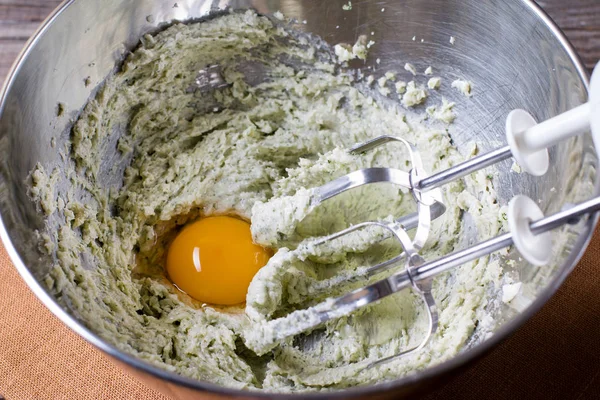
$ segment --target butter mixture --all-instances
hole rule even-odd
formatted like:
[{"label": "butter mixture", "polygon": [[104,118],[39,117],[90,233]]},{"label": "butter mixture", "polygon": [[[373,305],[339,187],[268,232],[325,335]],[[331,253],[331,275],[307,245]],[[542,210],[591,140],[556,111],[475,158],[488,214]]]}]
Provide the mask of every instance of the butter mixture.
[{"label": "butter mixture", "polygon": [[[352,155],[346,149],[381,134],[402,137],[420,148],[427,171],[438,171],[464,160],[452,145],[446,129],[394,104],[382,104],[372,98],[369,86],[357,81],[338,64],[334,50],[317,39],[274,24],[271,20],[250,11],[224,15],[202,23],[175,24],[154,36],[147,35],[85,107],[73,128],[63,167],[38,166],[32,174],[32,195],[49,218],[48,229],[40,234],[55,262],[44,280],[52,294],[87,327],[118,348],[168,371],[229,387],[278,392],[330,390],[394,379],[449,359],[490,330],[490,301],[500,291],[502,271],[497,262],[484,257],[436,278],[433,292],[440,309],[439,329],[423,351],[376,368],[364,369],[370,362],[397,353],[420,342],[427,327],[426,313],[419,297],[408,289],[369,307],[272,346],[263,346],[270,322],[383,277],[360,278],[365,268],[401,253],[400,245],[375,230],[361,231],[322,246],[313,246],[313,239],[365,220],[390,220],[415,210],[411,194],[387,185],[359,189],[312,210],[309,206],[310,189],[360,168],[379,166],[410,170],[410,159],[400,145],[390,144],[364,154]],[[250,221],[254,242],[275,252],[265,267],[261,268],[250,284],[245,305],[221,307],[197,302],[172,286],[165,273],[166,252],[175,235],[186,224],[203,216],[233,214]],[[430,261],[457,248],[465,231],[473,225],[481,237],[489,237],[502,230],[504,221],[490,179],[482,171],[442,189],[448,211],[433,223],[431,239],[422,254]],[[210,64],[220,64],[228,87],[212,91],[198,90],[195,82],[198,71]],[[411,84],[406,105],[421,103],[421,86]],[[448,102],[442,112],[451,113]],[[56,185],[62,178],[68,185]]]}]

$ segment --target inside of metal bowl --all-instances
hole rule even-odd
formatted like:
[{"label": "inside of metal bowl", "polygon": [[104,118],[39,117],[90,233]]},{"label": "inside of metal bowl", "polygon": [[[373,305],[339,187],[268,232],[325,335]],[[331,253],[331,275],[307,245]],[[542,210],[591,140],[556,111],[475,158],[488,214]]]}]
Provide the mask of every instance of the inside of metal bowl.
[{"label": "inside of metal bowl", "polygon": [[[587,97],[585,72],[558,31],[536,7],[528,1],[484,2],[477,0],[457,0],[355,1],[350,10],[344,10],[345,1],[255,0],[205,1],[201,0],[143,1],[118,0],[107,2],[77,0],[67,2],[30,43],[8,81],[1,106],[0,124],[0,212],[4,228],[0,230],[8,250],[21,274],[47,305],[75,330],[107,351],[111,348],[81,326],[58,306],[38,282],[51,262],[37,250],[37,232],[46,222],[29,199],[26,179],[35,165],[58,166],[63,162],[58,150],[68,138],[71,124],[95,89],[115,68],[126,53],[136,46],[142,34],[155,31],[171,21],[202,18],[227,9],[252,9],[267,15],[279,11],[298,21],[294,28],[319,36],[330,44],[355,42],[359,34],[372,35],[376,43],[370,50],[366,62],[351,64],[369,74],[384,74],[387,70],[403,71],[403,80],[410,80],[409,72],[404,71],[404,64],[409,61],[420,71],[432,65],[445,80],[467,79],[473,83],[476,93],[471,99],[454,91],[443,94],[456,103],[457,121],[448,128],[455,145],[464,155],[473,142],[484,152],[505,145],[504,128],[506,115],[514,108],[527,109],[539,122],[584,103]],[[550,150],[550,171],[540,178],[511,171],[512,161],[499,163],[494,181],[501,204],[506,204],[514,195],[523,194],[535,200],[546,214],[558,211],[566,203],[575,203],[589,198],[596,193],[596,156],[590,135],[585,135],[557,145]],[[513,252],[505,266],[523,285],[523,300],[514,307],[497,304],[500,335],[512,330],[551,295],[578,260],[592,232],[594,221],[589,219],[554,231],[553,261],[545,267],[533,267]],[[179,384],[210,390],[210,385],[199,382],[188,382],[131,360],[113,349],[111,353],[126,364],[133,365],[161,378],[173,381],[170,392]],[[475,335],[470,344],[474,351],[489,338]],[[440,103],[441,95],[432,93],[429,102]],[[472,351],[463,353],[463,361],[474,355]],[[58,115],[59,103],[65,107],[65,114]],[[406,385],[408,381],[397,381],[390,386]],[[473,236],[464,242],[486,239]]]}]

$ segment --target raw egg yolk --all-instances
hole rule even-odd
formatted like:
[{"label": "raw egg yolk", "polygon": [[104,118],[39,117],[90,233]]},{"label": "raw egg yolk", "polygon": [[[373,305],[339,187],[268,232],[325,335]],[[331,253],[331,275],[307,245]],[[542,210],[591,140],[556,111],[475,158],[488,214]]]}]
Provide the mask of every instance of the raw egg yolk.
[{"label": "raw egg yolk", "polygon": [[186,226],[176,237],[168,249],[166,266],[168,275],[171,281],[181,290],[198,301],[218,305],[234,305],[245,302],[248,287],[252,279],[259,269],[265,265],[270,257],[269,251],[253,243],[249,223],[233,217],[225,216],[216,216],[201,219]]}]

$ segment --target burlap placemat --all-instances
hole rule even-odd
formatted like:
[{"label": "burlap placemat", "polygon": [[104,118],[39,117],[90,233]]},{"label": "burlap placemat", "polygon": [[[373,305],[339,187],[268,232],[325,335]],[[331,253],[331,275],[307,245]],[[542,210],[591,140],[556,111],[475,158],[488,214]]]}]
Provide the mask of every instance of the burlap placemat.
[{"label": "burlap placemat", "polygon": [[[472,366],[457,378],[426,397],[432,399],[596,399],[600,398],[600,268],[600,231],[594,239],[582,261],[556,295],[533,319],[485,358]],[[104,355],[68,329],[43,306],[28,289],[10,262],[4,248],[0,246],[0,392],[7,400],[98,399],[135,399],[168,400],[168,398],[148,388],[118,368]]]}]

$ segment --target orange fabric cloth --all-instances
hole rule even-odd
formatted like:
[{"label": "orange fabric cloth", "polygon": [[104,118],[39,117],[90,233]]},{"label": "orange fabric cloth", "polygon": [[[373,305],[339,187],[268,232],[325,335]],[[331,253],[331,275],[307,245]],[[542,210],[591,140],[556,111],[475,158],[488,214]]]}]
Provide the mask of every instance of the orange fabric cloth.
[{"label": "orange fabric cloth", "polygon": [[[425,397],[429,400],[446,399],[596,399],[600,396],[600,231],[595,237],[582,261],[551,301],[529,322],[487,356],[441,388]],[[0,246],[0,394],[8,400],[65,399],[73,400],[126,399],[170,400],[150,389],[115,366],[111,360],[66,327],[43,306],[28,289],[9,260],[4,248]]]},{"label": "orange fabric cloth", "polygon": [[168,398],[147,388],[141,383],[121,370],[105,355],[69,329],[48,310],[44,306],[27,287],[10,261],[4,247],[0,244],[0,394],[8,400],[52,400],[57,399],[74,400],[129,399],[168,400]]}]

